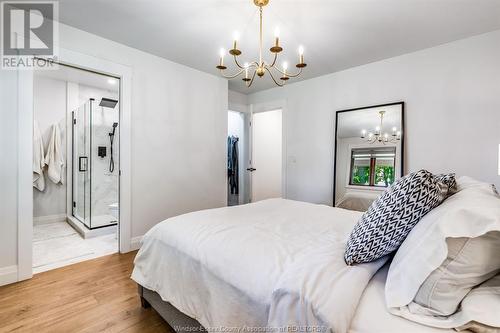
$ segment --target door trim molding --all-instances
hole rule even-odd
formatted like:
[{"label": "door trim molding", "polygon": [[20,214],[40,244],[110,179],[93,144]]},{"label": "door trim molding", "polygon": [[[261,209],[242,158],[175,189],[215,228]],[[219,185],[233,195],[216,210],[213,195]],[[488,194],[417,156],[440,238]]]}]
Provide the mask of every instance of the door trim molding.
[{"label": "door trim molding", "polygon": [[18,249],[17,281],[28,279],[32,277],[32,263],[33,255],[32,250],[33,228],[33,181],[32,177],[33,151],[33,73],[32,69],[24,69],[18,71],[18,153],[18,188],[17,199]]}]

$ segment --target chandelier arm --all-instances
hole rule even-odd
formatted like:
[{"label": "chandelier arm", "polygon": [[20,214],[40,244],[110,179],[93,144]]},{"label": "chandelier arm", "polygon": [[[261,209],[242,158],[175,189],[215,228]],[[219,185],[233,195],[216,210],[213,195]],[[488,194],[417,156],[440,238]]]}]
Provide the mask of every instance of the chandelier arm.
[{"label": "chandelier arm", "polygon": [[276,81],[276,80],[273,75],[271,70],[268,69],[268,71],[270,75],[270,76],[275,83],[277,85],[281,87],[285,86],[283,85],[285,84],[282,84]]},{"label": "chandelier arm", "polygon": [[247,83],[247,86],[248,88],[251,87],[252,83],[253,84],[256,73],[256,70],[254,70],[251,80]]},{"label": "chandelier arm", "polygon": [[[245,69],[245,67],[240,64],[237,59],[237,56],[236,55],[232,56],[234,57],[234,61],[237,66],[241,69]],[[249,64],[249,67],[256,66],[257,66],[256,62],[253,62]]]},{"label": "chandelier arm", "polygon": [[273,61],[271,65],[266,65],[270,67],[268,68],[272,68],[274,67],[277,60],[278,54],[279,53],[274,53],[274,57]]},{"label": "chandelier arm", "polygon": [[298,77],[302,72],[303,68],[299,68],[299,70],[296,74],[292,74],[286,73],[282,71],[277,67],[272,67],[275,69],[283,75],[286,75],[288,77],[294,78],[292,77]]},{"label": "chandelier arm", "polygon": [[221,75],[225,78],[231,79],[236,77],[243,73],[244,71],[244,69],[240,70],[235,74],[233,75],[225,75],[223,72],[223,70],[220,70]]}]

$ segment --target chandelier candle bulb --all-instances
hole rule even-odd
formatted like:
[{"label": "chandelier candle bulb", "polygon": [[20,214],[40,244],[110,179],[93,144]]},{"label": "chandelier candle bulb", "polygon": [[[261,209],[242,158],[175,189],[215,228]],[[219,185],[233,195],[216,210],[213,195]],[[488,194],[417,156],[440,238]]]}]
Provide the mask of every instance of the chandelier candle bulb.
[{"label": "chandelier candle bulb", "polygon": [[218,65],[215,67],[220,70],[224,70],[228,67],[224,66],[224,57],[225,51],[222,47],[220,50],[220,58],[219,65]]},{"label": "chandelier candle bulb", "polygon": [[362,135],[361,138],[365,138],[366,134],[366,130],[363,129],[361,132]]},{"label": "chandelier candle bulb", "polygon": [[233,45],[233,49],[237,49],[237,43],[239,40],[239,35],[238,31],[235,31],[233,34],[233,41],[234,39]]},{"label": "chandelier candle bulb", "polygon": [[288,64],[287,62],[283,62],[282,66],[283,72],[281,73],[284,75],[280,78],[282,81],[286,81],[290,79],[289,78],[287,74]]},{"label": "chandelier candle bulb", "polygon": [[276,28],[274,33],[275,39],[275,46],[279,46],[279,38],[280,32],[279,28]]},{"label": "chandelier candle bulb", "polygon": [[225,52],[225,51],[226,50],[222,49],[220,51],[220,64],[222,67],[224,58]]}]

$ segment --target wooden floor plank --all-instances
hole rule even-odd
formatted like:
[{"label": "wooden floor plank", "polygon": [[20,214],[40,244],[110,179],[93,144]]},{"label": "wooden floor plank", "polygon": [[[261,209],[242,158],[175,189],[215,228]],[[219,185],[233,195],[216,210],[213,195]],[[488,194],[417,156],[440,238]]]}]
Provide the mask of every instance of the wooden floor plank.
[{"label": "wooden floor plank", "polygon": [[35,275],[32,279],[6,286],[0,287],[0,332],[73,333],[115,332],[140,333],[173,333],[173,331],[159,315],[152,309],[142,309],[137,292],[137,286],[134,281],[130,279],[135,252],[124,254],[115,254],[75,264]]}]

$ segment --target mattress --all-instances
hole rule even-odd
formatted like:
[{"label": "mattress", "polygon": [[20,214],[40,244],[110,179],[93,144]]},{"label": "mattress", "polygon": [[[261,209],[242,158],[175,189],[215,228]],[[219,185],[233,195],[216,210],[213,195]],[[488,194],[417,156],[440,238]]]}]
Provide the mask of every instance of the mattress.
[{"label": "mattress", "polygon": [[[385,262],[386,259],[363,265],[346,266],[343,260],[343,253],[348,235],[362,213],[342,209],[281,199],[271,199],[247,205],[208,210],[192,213],[169,219],[157,225],[145,235],[142,246],[136,258],[132,278],[141,285],[159,294],[163,300],[170,303],[183,313],[195,319],[205,327],[215,330],[229,330],[243,326],[250,328],[297,326],[326,330],[333,332],[362,332],[373,325],[364,326],[370,314],[382,309],[389,319],[386,324],[391,328],[392,320],[406,327],[405,320],[389,315],[383,305],[383,288],[368,286],[371,278]],[[417,325],[421,332],[427,327]]]}]

